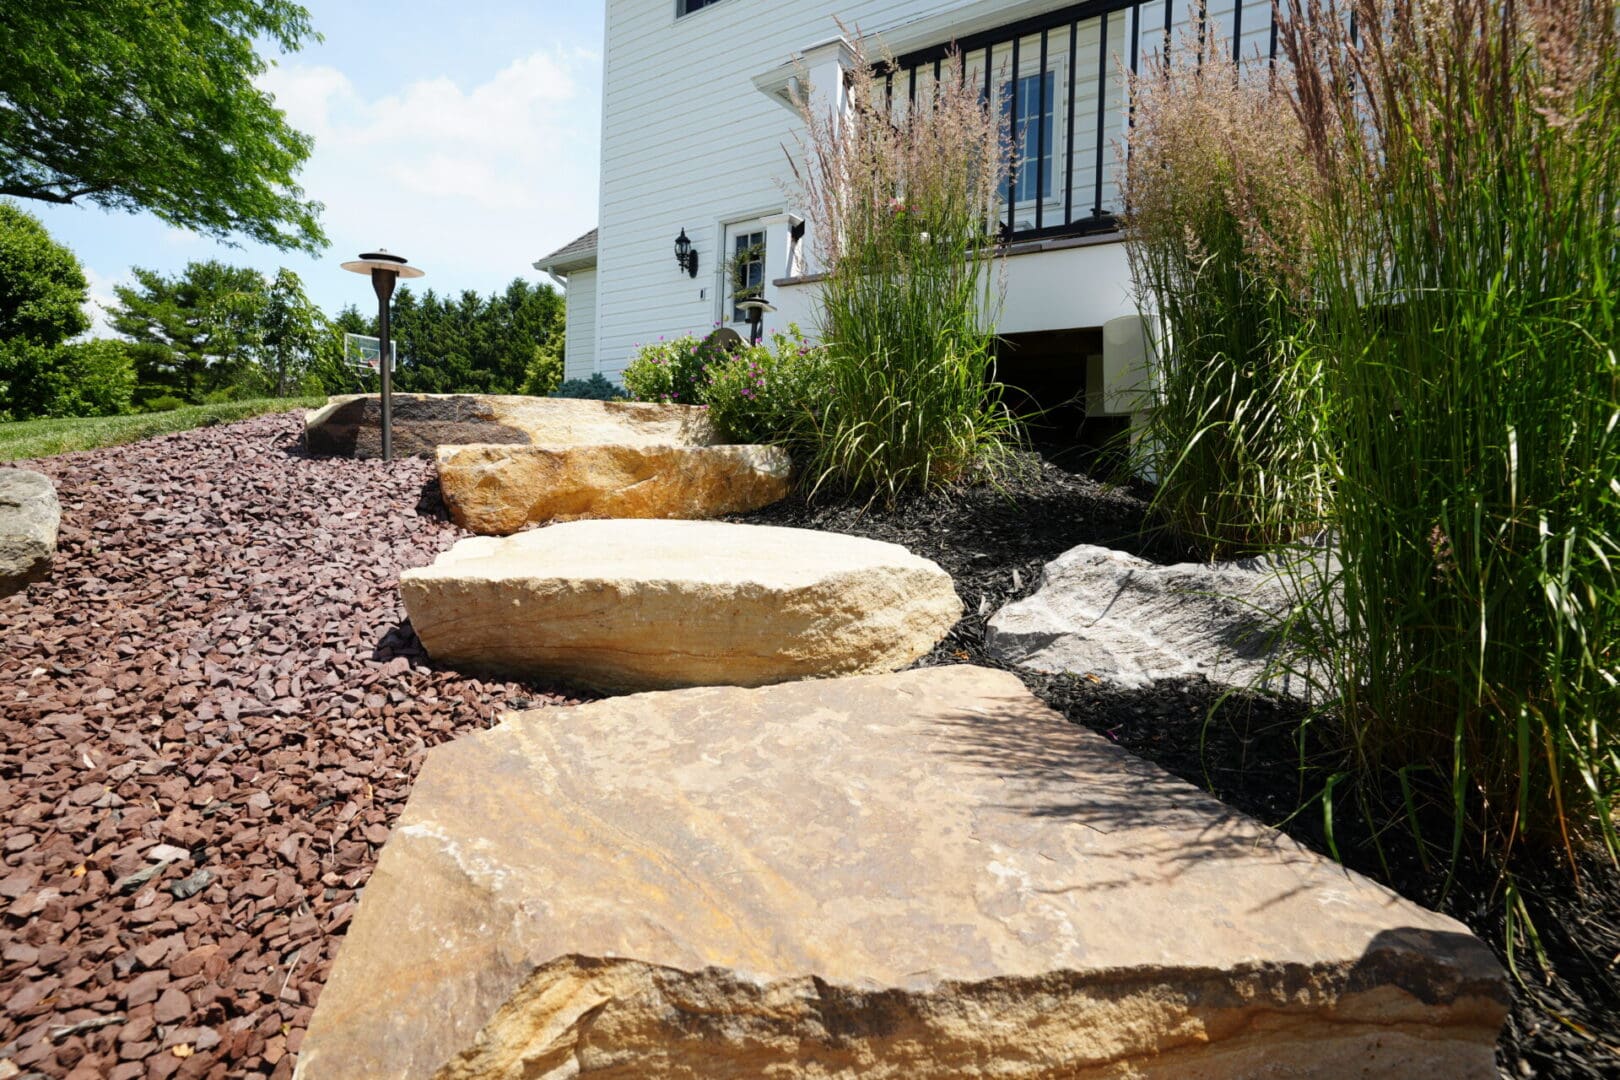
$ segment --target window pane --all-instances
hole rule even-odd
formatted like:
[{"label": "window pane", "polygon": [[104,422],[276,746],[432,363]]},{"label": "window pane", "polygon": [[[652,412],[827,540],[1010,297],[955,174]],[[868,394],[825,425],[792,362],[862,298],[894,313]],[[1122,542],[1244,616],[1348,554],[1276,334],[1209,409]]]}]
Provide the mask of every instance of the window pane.
[{"label": "window pane", "polygon": [[734,302],[759,295],[763,292],[764,266],[763,262],[765,235],[763,231],[734,234],[732,268],[733,309],[732,320],[738,322],[746,321],[746,312]]},{"label": "window pane", "polygon": [[[1012,121],[1013,95],[1011,82],[1002,86],[1002,113],[1013,148],[1012,159],[1015,172],[1015,202],[1024,202],[1051,197],[1051,169],[1055,152],[1053,123],[1055,88],[1055,72],[1048,71],[1021,77],[1017,80],[1017,119]],[[1003,183],[1002,198],[1006,200],[1007,186]]]}]

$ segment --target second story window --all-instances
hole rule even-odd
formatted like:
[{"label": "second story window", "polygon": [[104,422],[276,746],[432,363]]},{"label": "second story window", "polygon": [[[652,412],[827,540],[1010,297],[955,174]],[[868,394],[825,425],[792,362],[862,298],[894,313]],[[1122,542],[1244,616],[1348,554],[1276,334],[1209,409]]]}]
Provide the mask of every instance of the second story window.
[{"label": "second story window", "polygon": [[676,12],[677,18],[691,13],[718,2],[718,0],[676,0]]},{"label": "second story window", "polygon": [[[1055,72],[1049,71],[1023,76],[1017,80],[1016,96],[1011,82],[1003,84],[1001,105],[1004,125],[1013,147],[1012,168],[1014,187],[1013,199],[1018,202],[1051,198],[1051,169],[1055,153],[1053,116]],[[1002,198],[1007,198],[1007,186],[1003,183]]]}]

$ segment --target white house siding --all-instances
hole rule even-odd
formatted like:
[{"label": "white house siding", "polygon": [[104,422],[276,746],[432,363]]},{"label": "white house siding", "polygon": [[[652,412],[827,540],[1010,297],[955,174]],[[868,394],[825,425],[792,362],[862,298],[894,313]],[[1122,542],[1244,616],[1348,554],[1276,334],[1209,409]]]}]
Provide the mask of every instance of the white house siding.
[{"label": "white house siding", "polygon": [[588,379],[594,371],[597,312],[596,299],[597,272],[593,270],[577,270],[567,274],[566,303],[566,318],[565,379]]},{"label": "white house siding", "polygon": [[[1004,22],[1067,5],[1024,1],[993,5],[946,0],[723,0],[677,19],[676,0],[607,0],[606,27],[596,323],[596,369],[615,377],[641,343],[689,332],[706,333],[719,317],[726,259],[720,247],[725,222],[799,209],[781,186],[789,171],[783,147],[793,148],[799,125],[791,113],[754,87],[753,77],[838,34],[835,16],[906,51],[985,29],[987,17]],[[1022,292],[1018,279],[1028,276],[1039,292],[1010,296],[1008,312],[1021,330],[1092,326],[1125,295],[1122,257],[1108,248],[1010,259],[1009,291]],[[1077,191],[1073,213],[1079,219],[1093,208],[1079,193],[1094,189],[1097,118],[1094,74],[1102,63],[1115,73],[1127,64],[1132,14],[1120,11],[1109,18],[1107,56],[1098,50],[1100,20],[1081,23],[1074,67],[1081,73],[1073,137],[1065,139]],[[1115,82],[1105,116],[1104,209],[1115,207],[1115,143],[1123,130],[1122,92]],[[1270,0],[1244,0],[1244,53],[1269,48]],[[1138,7],[1138,47],[1145,57],[1163,46],[1164,0],[1153,0]],[[674,265],[673,240],[683,228],[701,257],[699,275],[692,279]],[[1228,37],[1232,22],[1232,0],[1210,0],[1210,27]],[[811,302],[795,295],[766,326],[780,326],[810,310]],[[1067,65],[1067,27],[1048,34],[1049,57]],[[1029,72],[1038,54],[1038,34],[1021,40],[1021,71]],[[1185,30],[1186,4],[1170,0],[1176,35]],[[781,252],[771,251],[765,277],[778,277]]]}]

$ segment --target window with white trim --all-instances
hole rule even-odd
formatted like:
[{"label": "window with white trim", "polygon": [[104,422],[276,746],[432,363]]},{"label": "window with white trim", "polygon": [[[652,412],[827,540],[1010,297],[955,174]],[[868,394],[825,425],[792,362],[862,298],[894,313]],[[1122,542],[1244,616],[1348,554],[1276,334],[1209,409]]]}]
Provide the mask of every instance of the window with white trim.
[{"label": "window with white trim", "polygon": [[730,322],[746,322],[746,313],[739,305],[740,301],[762,295],[764,282],[766,233],[756,221],[728,227],[728,286],[730,293]]}]

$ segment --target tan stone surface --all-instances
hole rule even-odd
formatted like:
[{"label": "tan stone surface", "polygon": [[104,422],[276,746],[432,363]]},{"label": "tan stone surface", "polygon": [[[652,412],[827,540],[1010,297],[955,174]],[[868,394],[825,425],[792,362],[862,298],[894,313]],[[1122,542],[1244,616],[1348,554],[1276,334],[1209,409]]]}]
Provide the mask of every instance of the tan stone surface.
[{"label": "tan stone surface", "polygon": [[1044,708],[1008,673],[956,666],[747,690],[709,687],[508,715],[498,727],[433,749],[380,859],[303,1042],[298,1075],[306,1080],[370,1077],[849,1077],[1148,1078],[1360,1077],[1466,1080],[1495,1076],[1492,1046],[1508,1000],[1502,970],[1467,930],[1319,857]]},{"label": "tan stone surface", "polygon": [[[457,395],[393,394],[393,449],[396,456],[432,455],[438,446],[480,443],[569,445],[608,444],[649,446],[666,444],[709,445],[718,438],[705,409],[680,405],[501,395]],[[323,408],[306,413],[306,444],[312,454],[363,457],[380,456],[380,399],[378,395],[331,396]]]},{"label": "tan stone surface", "polygon": [[530,523],[593,518],[706,518],[753,510],[783,498],[790,488],[791,463],[786,452],[777,447],[742,445],[701,446],[600,444],[584,446],[536,446],[480,445],[440,447],[437,453],[437,471],[443,498],[456,524],[484,535],[507,535]]},{"label": "tan stone surface", "polygon": [[759,685],[799,678],[894,670],[927,653],[960,617],[961,607],[948,575],[935,564],[892,544],[818,531],[700,521],[602,520],[565,523],[504,538],[479,537],[461,541],[430,565],[401,574],[401,590],[413,627],[432,658],[457,667],[554,678],[610,689],[654,689],[701,685]]}]

